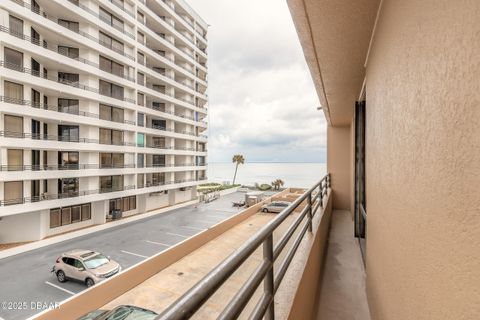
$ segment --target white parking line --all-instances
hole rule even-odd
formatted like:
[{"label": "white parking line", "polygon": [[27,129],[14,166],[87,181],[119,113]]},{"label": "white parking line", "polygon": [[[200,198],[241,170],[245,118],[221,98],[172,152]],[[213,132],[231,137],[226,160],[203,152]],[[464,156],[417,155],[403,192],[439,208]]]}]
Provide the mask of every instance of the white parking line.
[{"label": "white parking line", "polygon": [[170,235],[177,236],[185,238],[187,238],[190,236],[180,235],[182,234],[171,233],[167,232],[166,234]]},{"label": "white parking line", "polygon": [[204,231],[208,229],[204,228],[200,228],[188,226],[182,226],[180,227],[185,228],[197,231]]},{"label": "white parking line", "polygon": [[75,295],[75,293],[73,292],[63,288],[57,285],[51,283],[47,281],[45,283],[49,285],[65,292],[71,295]]},{"label": "white parking line", "polygon": [[163,243],[152,241],[146,240],[147,243],[155,244],[164,246],[169,247],[172,245],[168,245]]},{"label": "white parking line", "polygon": [[132,255],[144,258],[148,258],[148,256],[146,256],[130,252],[122,250],[121,251],[121,252]]}]

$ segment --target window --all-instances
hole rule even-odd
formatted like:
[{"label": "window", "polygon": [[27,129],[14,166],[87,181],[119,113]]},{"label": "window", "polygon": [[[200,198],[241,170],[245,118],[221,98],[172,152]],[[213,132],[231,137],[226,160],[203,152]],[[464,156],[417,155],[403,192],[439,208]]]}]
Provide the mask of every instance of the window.
[{"label": "window", "polygon": [[32,101],[33,105],[35,108],[39,108],[40,106],[40,92],[34,89],[32,89]]},{"label": "window", "polygon": [[101,169],[102,168],[123,168],[124,166],[124,154],[122,153],[99,153]]},{"label": "window", "polygon": [[61,215],[62,225],[70,224],[71,222],[71,207],[61,208]]},{"label": "window", "polygon": [[79,114],[79,100],[75,99],[71,99],[59,98],[58,101],[58,111],[64,113],[75,114]]},{"label": "window", "polygon": [[137,57],[138,63],[142,64],[143,65],[144,65],[145,57],[143,53],[139,52],[137,52]]},{"label": "window", "polygon": [[18,171],[23,169],[23,150],[21,149],[7,149],[7,157],[8,171]]},{"label": "window", "polygon": [[162,85],[154,85],[156,84],[152,85],[152,89],[156,91],[161,93],[165,93],[166,91],[166,87]]},{"label": "window", "polygon": [[40,45],[40,36],[38,32],[32,27],[31,28],[31,42],[37,45]]},{"label": "window", "polygon": [[58,72],[58,82],[68,84],[74,84],[72,85],[78,84],[79,78],[79,74],[68,73],[64,72]]},{"label": "window", "polygon": [[152,155],[152,160],[154,168],[155,167],[164,167],[165,165],[165,155]]},{"label": "window", "polygon": [[[91,204],[89,203],[87,204],[78,205],[67,207],[59,208],[55,208],[50,210],[50,228],[54,228],[82,221],[91,220]],[[62,258],[68,261],[64,260],[65,263],[74,264],[75,259],[67,258]]]},{"label": "window", "polygon": [[123,78],[124,74],[124,65],[121,64],[109,59],[102,56],[100,56],[99,59],[100,65],[100,69],[102,70],[118,76]]},{"label": "window", "polygon": [[19,36],[23,36],[23,20],[20,19],[10,15],[9,18],[9,24],[10,34],[11,34],[18,37]]},{"label": "window", "polygon": [[7,99],[11,102],[20,103],[22,102],[24,98],[23,91],[23,85],[15,83],[8,81],[4,81],[4,94]]},{"label": "window", "polygon": [[138,153],[137,156],[137,167],[139,168],[143,168],[144,166],[144,154],[140,153]]},{"label": "window", "polygon": [[128,211],[136,209],[136,196],[130,196],[126,197],[113,199],[110,200],[109,208],[111,213],[114,210]]},{"label": "window", "polygon": [[124,44],[121,42],[117,40],[102,32],[99,32],[100,44],[101,44],[115,51],[123,53],[124,48]]},{"label": "window", "polygon": [[142,44],[146,43],[145,42],[145,38],[143,34],[139,32],[137,34],[137,41],[141,43]]},{"label": "window", "polygon": [[137,133],[137,146],[142,147],[145,145],[145,137],[143,133]]},{"label": "window", "polygon": [[106,176],[100,177],[100,191],[101,193],[124,190],[123,189],[123,176],[121,175],[116,175],[112,176]]},{"label": "window", "polygon": [[4,182],[4,200],[6,205],[18,204],[23,203],[23,181],[7,181],[9,182]]},{"label": "window", "polygon": [[31,62],[32,74],[36,76],[40,76],[40,63],[38,63],[35,59],[31,58]]},{"label": "window", "polygon": [[77,33],[79,33],[79,23],[77,22],[61,19],[59,19],[58,22],[58,24],[68,29]]},{"label": "window", "polygon": [[144,21],[144,14],[138,11],[137,12],[137,21],[141,22],[142,24]]},{"label": "window", "polygon": [[124,0],[112,0],[112,3],[122,8],[124,8]]},{"label": "window", "polygon": [[156,186],[160,185],[163,185],[165,181],[165,173],[152,173],[152,185]]},{"label": "window", "polygon": [[4,115],[4,124],[5,136],[11,137],[15,137],[19,138],[23,137],[23,118],[21,117],[14,116],[8,115]]},{"label": "window", "polygon": [[58,46],[58,53],[71,58],[76,59],[79,57],[79,50],[80,49],[71,47],[63,46]]},{"label": "window", "polygon": [[81,206],[74,206],[73,208],[72,206],[71,217],[71,222],[73,223],[80,222],[81,220]]},{"label": "window", "polygon": [[50,228],[53,228],[61,226],[61,219],[60,210],[59,208],[55,208],[50,210]]},{"label": "window", "polygon": [[100,119],[105,120],[123,123],[124,121],[124,110],[120,108],[110,106],[106,105],[100,104]]},{"label": "window", "polygon": [[60,197],[64,195],[70,196],[74,196],[78,194],[79,186],[79,178],[65,178],[61,179],[58,179],[58,193]]},{"label": "window", "polygon": [[165,103],[157,102],[152,102],[152,108],[155,110],[162,111],[160,112],[165,112]]},{"label": "window", "polygon": [[145,84],[145,78],[144,74],[140,73],[139,71],[137,74],[137,83],[143,85]]},{"label": "window", "polygon": [[163,130],[167,129],[166,128],[166,120],[164,120],[152,119],[152,128]]},{"label": "window", "polygon": [[144,94],[142,93],[137,93],[137,104],[141,106],[144,106],[145,105],[144,98]]},{"label": "window", "polygon": [[152,142],[154,147],[161,148],[165,148],[165,137],[152,137]]},{"label": "window", "polygon": [[143,188],[144,186],[144,174],[137,174],[137,188]]},{"label": "window", "polygon": [[79,154],[78,152],[68,151],[59,151],[58,154],[58,164],[61,170],[62,169],[78,169],[79,161]]},{"label": "window", "polygon": [[99,14],[100,19],[112,26],[118,30],[124,31],[124,22],[120,19],[113,15],[111,13],[104,9],[100,7]]},{"label": "window", "polygon": [[31,122],[31,135],[32,139],[39,139],[41,138],[40,131],[41,126],[40,125],[40,121],[32,119]]},{"label": "window", "polygon": [[124,98],[124,88],[120,86],[114,84],[103,80],[99,80],[100,94],[108,96],[117,99],[123,100]]},{"label": "window", "polygon": [[91,205],[89,204],[84,204],[80,207],[82,208],[81,215],[82,215],[81,218],[82,221],[89,220],[91,219]]},{"label": "window", "polygon": [[23,66],[23,53],[16,50],[15,50],[5,47],[4,50],[4,56],[6,67],[16,69],[22,68]]},{"label": "window", "polygon": [[109,129],[101,128],[99,130],[100,144],[119,145],[123,145],[123,131]]},{"label": "window", "polygon": [[68,125],[58,125],[58,140],[60,141],[75,142],[79,142],[79,128],[78,126]]},{"label": "window", "polygon": [[145,115],[142,113],[137,113],[137,122],[138,126],[139,126],[143,127],[144,125],[144,121]]}]

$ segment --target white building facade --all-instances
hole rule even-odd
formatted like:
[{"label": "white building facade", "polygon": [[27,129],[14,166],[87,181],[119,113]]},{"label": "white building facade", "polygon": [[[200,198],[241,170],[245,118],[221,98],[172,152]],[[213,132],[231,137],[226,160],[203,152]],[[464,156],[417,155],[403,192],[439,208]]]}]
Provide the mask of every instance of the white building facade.
[{"label": "white building facade", "polygon": [[207,131],[207,54],[207,25],[183,0],[1,0],[0,8],[0,243],[31,241],[77,229],[107,222],[113,214],[133,215],[196,199],[196,186],[206,179]]}]

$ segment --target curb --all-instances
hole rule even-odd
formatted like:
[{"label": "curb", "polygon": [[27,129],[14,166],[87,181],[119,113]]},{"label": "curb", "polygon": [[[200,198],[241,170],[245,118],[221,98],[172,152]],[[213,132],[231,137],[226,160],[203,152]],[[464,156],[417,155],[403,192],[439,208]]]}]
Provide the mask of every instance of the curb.
[{"label": "curb", "polygon": [[194,200],[152,211],[127,217],[121,220],[107,223],[90,227],[82,230],[74,231],[64,234],[41,240],[36,241],[23,245],[0,251],[0,260],[23,253],[41,248],[75,238],[111,228],[147,218],[163,213],[176,209],[185,207],[197,203],[199,200]]}]

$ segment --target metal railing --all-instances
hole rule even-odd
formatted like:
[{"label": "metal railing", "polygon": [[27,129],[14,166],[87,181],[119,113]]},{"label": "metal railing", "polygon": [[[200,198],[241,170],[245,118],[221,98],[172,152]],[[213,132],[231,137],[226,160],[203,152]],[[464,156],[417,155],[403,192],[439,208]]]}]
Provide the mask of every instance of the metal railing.
[{"label": "metal railing", "polygon": [[73,81],[67,80],[57,76],[49,76],[48,73],[28,68],[5,61],[0,61],[0,67],[4,67],[8,69],[13,70],[52,81],[65,85],[91,92],[104,96],[134,104],[137,102],[133,99],[122,96],[116,97],[112,95],[107,95],[103,93],[97,88],[96,88],[81,84],[77,81]]},{"label": "metal railing", "polygon": [[[135,61],[134,57],[126,53],[125,51],[115,47],[110,44],[106,43],[99,39],[89,34],[79,30],[64,27],[67,29],[78,34],[99,44],[130,59],[131,60]],[[24,7],[37,14],[63,27],[59,22],[59,18],[45,12],[36,7],[29,4],[20,0],[12,0],[12,2]]]},{"label": "metal railing", "polygon": [[21,204],[37,202],[49,200],[53,200],[86,196],[94,194],[123,191],[135,189],[135,185],[128,185],[118,188],[107,188],[91,190],[77,191],[69,192],[65,193],[53,194],[46,193],[38,196],[33,196],[20,198],[0,200],[0,206],[5,206]]},{"label": "metal railing", "polygon": [[0,166],[0,171],[53,171],[76,170],[101,169],[120,169],[135,168],[135,164],[117,164],[113,165],[91,164],[42,164],[40,165],[4,165]]},{"label": "metal railing", "polygon": [[[275,319],[274,301],[275,295],[301,242],[307,232],[313,233],[312,219],[319,208],[323,208],[325,196],[327,196],[330,188],[330,175],[328,174],[293,202],[248,240],[238,249],[222,262],[155,319],[162,320],[186,319],[192,316],[230,277],[259,247],[263,244],[263,260],[229,302],[217,319],[235,319],[241,314],[245,307],[249,303],[260,284],[264,281],[263,293],[250,314],[249,319]],[[273,233],[300,204],[306,200],[307,204],[275,245],[273,241]],[[294,235],[293,242],[280,265],[274,270],[274,264]]]}]

